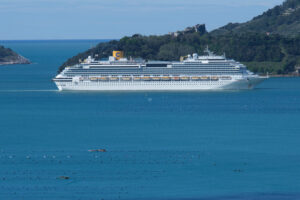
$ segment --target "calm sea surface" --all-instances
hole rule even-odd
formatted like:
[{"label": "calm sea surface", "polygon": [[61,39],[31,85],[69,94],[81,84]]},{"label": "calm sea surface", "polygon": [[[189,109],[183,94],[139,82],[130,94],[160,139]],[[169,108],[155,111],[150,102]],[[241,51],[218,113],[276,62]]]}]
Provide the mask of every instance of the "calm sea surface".
[{"label": "calm sea surface", "polygon": [[[94,46],[100,41],[84,41],[0,41],[0,44],[10,47],[31,60],[34,64],[28,65],[0,66],[0,200],[43,200],[79,199],[88,200],[113,199],[171,199],[250,200],[254,199],[289,200],[300,199],[300,78],[271,78],[252,91],[230,92],[133,92],[129,93],[105,92],[58,92],[51,80],[56,74],[58,67],[69,57]],[[88,152],[88,149],[107,149],[105,153]],[[70,178],[65,180],[62,176]]]}]

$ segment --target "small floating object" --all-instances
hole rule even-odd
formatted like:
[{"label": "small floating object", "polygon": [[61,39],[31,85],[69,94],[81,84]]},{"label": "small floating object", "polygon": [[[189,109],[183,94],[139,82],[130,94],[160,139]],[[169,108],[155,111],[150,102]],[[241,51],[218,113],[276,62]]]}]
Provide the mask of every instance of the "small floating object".
[{"label": "small floating object", "polygon": [[67,180],[71,178],[67,176],[66,176],[61,176],[56,179]]},{"label": "small floating object", "polygon": [[92,150],[87,150],[90,152],[106,152],[106,149],[90,149]]},{"label": "small floating object", "polygon": [[240,169],[235,169],[232,171],[237,172],[239,172],[240,173],[244,171]]}]

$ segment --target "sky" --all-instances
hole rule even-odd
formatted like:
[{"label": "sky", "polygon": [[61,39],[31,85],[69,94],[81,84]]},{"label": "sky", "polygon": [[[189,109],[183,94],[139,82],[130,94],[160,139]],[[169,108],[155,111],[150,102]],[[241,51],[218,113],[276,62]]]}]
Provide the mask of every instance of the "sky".
[{"label": "sky", "polygon": [[179,30],[198,24],[206,24],[207,29],[210,31],[231,22],[245,22],[262,13],[266,10],[282,3],[285,0],[0,0],[0,40],[26,40],[49,39],[118,39],[124,36],[130,36],[136,33],[147,35],[158,35]]}]

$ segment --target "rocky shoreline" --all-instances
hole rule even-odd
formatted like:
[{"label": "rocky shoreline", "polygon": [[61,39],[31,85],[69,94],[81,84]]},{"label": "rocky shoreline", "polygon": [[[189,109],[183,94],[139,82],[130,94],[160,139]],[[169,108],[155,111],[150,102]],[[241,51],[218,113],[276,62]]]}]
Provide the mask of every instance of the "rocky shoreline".
[{"label": "rocky shoreline", "polygon": [[31,63],[30,60],[22,56],[15,52],[11,49],[9,48],[5,48],[5,47],[0,45],[0,65],[5,65],[22,64],[29,64]]},{"label": "rocky shoreline", "polygon": [[6,61],[0,61],[0,65],[7,65],[22,64],[31,64],[30,60],[29,60],[24,57],[20,55],[19,55],[15,57],[14,58],[5,60]]}]

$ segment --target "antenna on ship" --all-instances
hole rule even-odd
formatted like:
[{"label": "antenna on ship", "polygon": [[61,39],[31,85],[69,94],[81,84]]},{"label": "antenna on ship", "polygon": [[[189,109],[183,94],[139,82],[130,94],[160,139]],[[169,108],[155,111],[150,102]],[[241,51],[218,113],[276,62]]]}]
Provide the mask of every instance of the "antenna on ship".
[{"label": "antenna on ship", "polygon": [[209,46],[207,45],[204,51],[204,52],[208,53],[209,51]]},{"label": "antenna on ship", "polygon": [[209,55],[209,49],[208,44],[204,50],[204,54],[205,53]]},{"label": "antenna on ship", "polygon": [[209,46],[207,45],[205,50],[203,51],[209,55],[207,56],[213,56],[215,54],[213,52],[209,50]]}]

